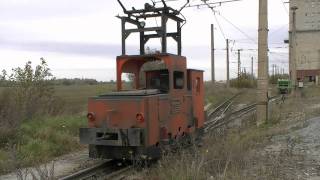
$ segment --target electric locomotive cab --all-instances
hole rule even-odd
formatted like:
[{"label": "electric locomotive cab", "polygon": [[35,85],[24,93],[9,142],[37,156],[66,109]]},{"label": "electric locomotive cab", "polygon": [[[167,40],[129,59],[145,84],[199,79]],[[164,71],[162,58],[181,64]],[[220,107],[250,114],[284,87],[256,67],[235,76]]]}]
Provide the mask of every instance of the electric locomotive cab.
[{"label": "electric locomotive cab", "polygon": [[[134,159],[141,156],[145,156],[151,158],[159,158],[161,154],[161,145],[169,140],[177,141],[181,137],[194,132],[202,128],[204,121],[203,98],[203,72],[196,70],[186,70],[186,60],[184,57],[170,54],[158,54],[150,56],[121,56],[117,58],[117,77],[118,91],[109,93],[94,97],[89,98],[88,107],[88,128],[80,128],[80,142],[84,144],[89,144],[89,156],[93,158],[124,159]],[[135,74],[134,82],[136,89],[128,91],[122,90],[122,83],[121,74],[124,72],[130,72]],[[154,70],[143,71],[145,77],[140,79],[143,65],[148,62],[155,60],[153,59],[162,60],[166,68]],[[144,83],[140,80],[144,79]]]},{"label": "electric locomotive cab", "polygon": [[[89,98],[88,105],[88,127],[80,129],[80,142],[89,145],[89,156],[95,158],[122,159],[135,159],[141,156],[152,158],[158,158],[161,154],[161,147],[168,142],[178,142],[185,137],[201,130],[204,123],[204,100],[203,71],[187,69],[187,62],[185,57],[181,56],[182,44],[181,40],[182,34],[182,28],[185,23],[185,18],[181,15],[181,11],[187,4],[178,10],[168,7],[165,1],[161,0],[163,7],[146,3],[144,9],[137,9],[127,10],[120,0],[118,1],[123,10],[124,16],[117,16],[121,21],[122,55],[117,57],[116,63],[117,71],[117,91]],[[127,55],[126,50],[126,39],[133,33],[139,34],[140,51],[139,55]],[[145,46],[148,41],[155,38],[161,38],[161,53],[147,54]],[[127,91],[123,90],[122,73],[130,73],[134,75],[133,82],[135,90]],[[177,55],[167,53],[167,40],[169,37],[176,41],[177,47]],[[147,62],[161,61],[164,66],[159,69],[142,70]],[[160,26],[146,26],[147,19],[152,19],[159,18],[162,22]],[[176,26],[173,31],[168,31],[168,22],[173,22]],[[132,26],[125,26],[130,23]]]}]

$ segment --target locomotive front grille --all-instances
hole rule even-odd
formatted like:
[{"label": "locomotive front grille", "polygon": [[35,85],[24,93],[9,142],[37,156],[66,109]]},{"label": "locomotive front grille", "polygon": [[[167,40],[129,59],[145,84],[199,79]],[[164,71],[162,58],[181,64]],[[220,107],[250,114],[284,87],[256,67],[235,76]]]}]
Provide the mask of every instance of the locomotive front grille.
[{"label": "locomotive front grille", "polygon": [[177,114],[181,112],[181,101],[179,100],[172,100],[171,103],[171,114]]},{"label": "locomotive front grille", "polygon": [[80,128],[80,143],[85,144],[95,145],[116,146],[143,146],[144,144],[144,130],[140,128],[121,129],[117,129],[95,128]]}]

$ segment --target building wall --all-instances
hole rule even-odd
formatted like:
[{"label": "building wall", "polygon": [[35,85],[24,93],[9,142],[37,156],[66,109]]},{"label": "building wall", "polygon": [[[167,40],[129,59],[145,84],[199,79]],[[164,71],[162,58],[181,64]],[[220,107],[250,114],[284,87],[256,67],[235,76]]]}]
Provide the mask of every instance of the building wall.
[{"label": "building wall", "polygon": [[320,31],[318,32],[311,32],[297,33],[296,36],[296,54],[297,70],[305,70],[320,69]]},{"label": "building wall", "polygon": [[[298,9],[296,11],[296,48],[297,46],[296,53],[296,65],[298,73],[298,78],[303,75],[306,76],[314,76],[315,72],[320,72],[320,0],[290,0],[290,8],[297,5]],[[292,29],[292,13],[290,9],[290,37],[291,43],[294,42],[291,35]]]},{"label": "building wall", "polygon": [[[296,11],[297,16],[296,17],[297,21],[296,23],[297,31],[319,31],[320,29],[320,0],[291,0],[290,3],[290,7],[297,6],[298,8]],[[292,20],[292,16],[290,19]],[[291,25],[292,21],[290,21]],[[289,14],[292,15],[292,13]]]}]

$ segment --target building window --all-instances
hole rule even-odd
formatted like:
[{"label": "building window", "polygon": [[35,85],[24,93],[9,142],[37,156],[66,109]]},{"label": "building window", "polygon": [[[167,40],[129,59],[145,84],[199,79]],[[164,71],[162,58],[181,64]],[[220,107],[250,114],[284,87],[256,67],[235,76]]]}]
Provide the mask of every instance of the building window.
[{"label": "building window", "polygon": [[178,71],[174,71],[174,89],[183,89],[184,87],[184,72]]}]

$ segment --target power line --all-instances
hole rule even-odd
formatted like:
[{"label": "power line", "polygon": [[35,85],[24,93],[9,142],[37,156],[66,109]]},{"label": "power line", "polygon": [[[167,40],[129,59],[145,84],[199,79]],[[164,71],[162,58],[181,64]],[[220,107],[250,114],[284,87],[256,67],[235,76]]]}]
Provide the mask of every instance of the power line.
[{"label": "power line", "polygon": [[250,40],[256,44],[258,44],[255,39],[254,39],[247,34],[234,24],[229,20],[220,14],[217,14],[220,16],[226,21],[230,24],[245,36]]},{"label": "power line", "polygon": [[194,5],[189,4],[189,5],[185,7],[198,7],[198,8],[202,6],[209,6],[209,8],[213,8],[212,4],[213,5],[216,5],[221,6],[221,4],[225,3],[229,3],[234,2],[241,1],[243,0],[228,0],[216,2],[207,2],[207,0],[201,0],[204,2],[200,4],[192,4]]},{"label": "power line", "polygon": [[281,0],[283,7],[286,13],[289,15],[289,12],[285,5],[285,2],[282,0]]},{"label": "power line", "polygon": [[269,36],[271,36],[276,33],[285,28],[288,29],[286,27],[290,24],[286,24],[282,26],[275,30],[270,33],[269,32]]},{"label": "power line", "polygon": [[224,39],[225,41],[226,39],[225,33],[224,33],[222,28],[216,16],[215,12],[213,12],[214,17],[217,23],[221,33]]},{"label": "power line", "polygon": [[225,41],[226,39],[225,33],[224,33],[222,28],[216,16],[216,14],[213,8],[214,7],[212,7],[207,3],[209,2],[204,1],[204,5],[205,5],[210,9],[211,9],[212,12],[215,19],[217,23],[221,33],[224,39]]}]

